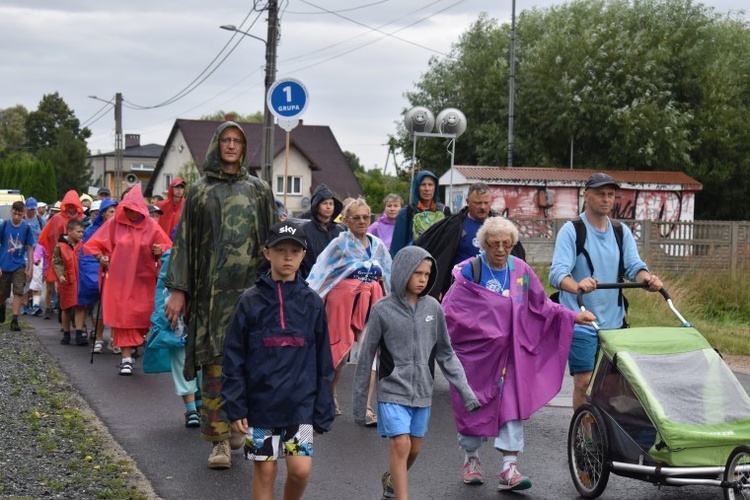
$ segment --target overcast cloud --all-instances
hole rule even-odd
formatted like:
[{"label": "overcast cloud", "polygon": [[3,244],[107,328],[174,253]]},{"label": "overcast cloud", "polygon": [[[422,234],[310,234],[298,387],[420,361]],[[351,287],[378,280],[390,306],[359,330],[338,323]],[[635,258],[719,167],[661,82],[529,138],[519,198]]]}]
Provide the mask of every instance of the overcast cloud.
[{"label": "overcast cloud", "polygon": [[[265,40],[267,13],[254,11],[252,0],[223,0],[215,3],[202,0],[134,0],[111,2],[77,0],[16,1],[0,0],[0,109],[20,104],[34,111],[43,95],[58,91],[82,122],[95,118],[104,103],[88,98],[91,94],[108,101],[121,91],[127,103],[123,113],[124,133],[141,133],[141,143],[165,143],[175,118],[195,118],[223,109],[248,114],[263,109],[265,46],[260,41],[219,29],[221,24],[233,24]],[[282,1],[281,36],[278,48],[278,77],[294,77],[305,83],[311,102],[303,118],[307,124],[329,125],[343,149],[357,153],[367,168],[384,164],[387,152],[386,142],[407,103],[403,96],[425,72],[430,56],[444,54],[482,11],[505,23],[511,16],[511,0],[292,0]],[[229,49],[239,40],[239,45],[200,87],[170,105],[148,110],[130,109],[134,106],[153,106],[172,98],[197,78],[229,41]],[[94,152],[114,149],[114,113],[110,110],[89,127],[94,131],[88,146]],[[703,2],[723,12],[745,8],[743,0],[710,0]],[[559,0],[516,0],[516,11],[565,3]],[[396,36],[385,36],[373,27]]]}]

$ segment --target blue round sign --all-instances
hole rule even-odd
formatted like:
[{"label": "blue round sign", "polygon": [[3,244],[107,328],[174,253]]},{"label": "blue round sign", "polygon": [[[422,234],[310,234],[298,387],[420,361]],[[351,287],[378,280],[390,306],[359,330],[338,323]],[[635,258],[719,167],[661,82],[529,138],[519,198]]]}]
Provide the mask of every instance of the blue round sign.
[{"label": "blue round sign", "polygon": [[307,91],[304,85],[299,81],[295,79],[283,79],[275,82],[268,90],[267,101],[269,109],[273,115],[280,119],[293,119],[297,118],[303,114],[309,102]]}]

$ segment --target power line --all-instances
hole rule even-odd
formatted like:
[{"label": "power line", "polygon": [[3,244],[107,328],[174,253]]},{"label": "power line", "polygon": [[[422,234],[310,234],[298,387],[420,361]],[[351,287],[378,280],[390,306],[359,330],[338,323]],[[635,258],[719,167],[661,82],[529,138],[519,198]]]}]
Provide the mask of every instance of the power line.
[{"label": "power line", "polygon": [[[389,35],[384,33],[381,37],[362,44],[361,45],[321,60],[302,67],[295,68],[295,71],[300,71],[311,68],[332,60],[343,56],[375,43]],[[460,0],[424,18],[416,20],[414,22],[404,26],[393,32],[393,33],[397,33],[422,22],[429,18],[453,7],[458,4],[463,2],[465,0]],[[449,55],[435,50],[432,51],[442,55],[447,56]]]},{"label": "power line", "polygon": [[[237,41],[218,63],[211,69],[211,66],[220,58],[222,54],[238,35],[235,32],[214,58],[199,75],[195,77],[192,81],[176,94],[168,99],[158,104],[147,106],[137,104],[126,100],[126,108],[137,110],[145,110],[159,108],[167,106],[183,98],[191,93],[196,89],[217,70],[234,51],[239,44],[243,42],[244,36],[241,36]],[[255,18],[245,30],[251,29],[261,16],[263,11],[260,10]],[[240,24],[240,29],[242,27],[255,9],[257,2]]]},{"label": "power line", "polygon": [[358,10],[369,7],[384,3],[386,3],[391,0],[381,0],[373,3],[365,4],[359,6],[348,8],[330,12],[307,12],[287,11],[291,14],[304,15],[319,15],[333,13],[339,13],[353,11]]},{"label": "power line", "polygon": [[100,108],[90,117],[88,119],[81,123],[81,128],[97,122],[104,114],[104,113],[100,116],[98,118],[94,119],[98,114],[103,112],[107,108],[114,105],[111,101],[108,101]]},{"label": "power line", "polygon": [[[282,61],[286,63],[299,59],[308,59],[313,55],[343,44],[361,37],[365,36],[370,32],[363,32],[343,40],[301,55],[291,57]],[[437,0],[429,4],[406,14],[396,19],[384,24],[382,24],[377,28],[382,29],[401,20],[409,17],[436,4],[441,3],[443,0]],[[422,20],[418,21],[422,23]]]},{"label": "power line", "polygon": [[[334,15],[350,22],[381,34],[409,44],[435,53],[440,55],[447,56],[448,54],[442,52],[420,44],[394,35],[395,34],[409,27],[416,25],[465,1],[466,0],[460,0],[420,20],[416,21],[390,33],[383,31],[379,28],[375,28],[350,18],[324,8],[305,0],[300,0],[301,2],[324,11],[330,14]],[[434,2],[432,5],[439,2]]]}]

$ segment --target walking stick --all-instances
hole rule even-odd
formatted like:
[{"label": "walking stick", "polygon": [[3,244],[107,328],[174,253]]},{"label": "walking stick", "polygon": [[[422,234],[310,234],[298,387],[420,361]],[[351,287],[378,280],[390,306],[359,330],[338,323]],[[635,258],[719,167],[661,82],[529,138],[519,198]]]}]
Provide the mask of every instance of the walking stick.
[{"label": "walking stick", "polygon": [[97,338],[98,326],[100,319],[101,306],[103,294],[104,282],[107,275],[106,271],[102,273],[100,277],[99,290],[99,297],[96,314],[94,327],[94,343],[92,344],[90,356],[90,364],[93,364],[95,349]]}]

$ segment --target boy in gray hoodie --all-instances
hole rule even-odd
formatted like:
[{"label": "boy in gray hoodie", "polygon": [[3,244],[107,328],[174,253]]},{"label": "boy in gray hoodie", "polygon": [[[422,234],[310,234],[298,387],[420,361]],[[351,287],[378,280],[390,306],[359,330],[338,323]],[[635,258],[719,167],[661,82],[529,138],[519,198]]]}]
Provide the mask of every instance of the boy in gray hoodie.
[{"label": "boy in gray hoodie", "polygon": [[404,248],[397,253],[392,265],[391,294],[376,303],[371,311],[364,343],[360,351],[354,382],[354,418],[356,423],[364,426],[371,365],[376,351],[380,348],[380,361],[377,374],[378,430],[382,436],[390,438],[390,465],[382,478],[383,498],[408,499],[407,471],[417,458],[429,419],[434,379],[434,361],[436,360],[446,378],[459,392],[468,412],[476,411],[481,405],[469,386],[463,369],[451,346],[443,312],[438,302],[428,294],[435,281],[435,261],[425,249],[411,246]]}]

